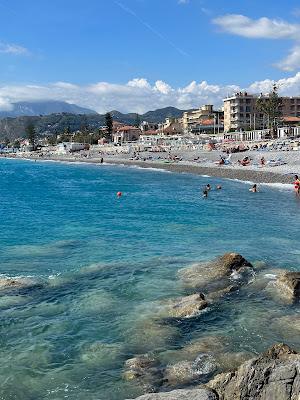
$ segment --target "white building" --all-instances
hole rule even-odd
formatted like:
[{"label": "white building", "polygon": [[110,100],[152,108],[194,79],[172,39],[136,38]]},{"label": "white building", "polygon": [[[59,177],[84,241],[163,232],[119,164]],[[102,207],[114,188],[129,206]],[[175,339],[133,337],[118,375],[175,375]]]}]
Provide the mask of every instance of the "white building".
[{"label": "white building", "polygon": [[85,144],[73,142],[64,142],[57,145],[56,152],[59,154],[68,154],[74,152],[80,151],[86,149],[87,145]]}]

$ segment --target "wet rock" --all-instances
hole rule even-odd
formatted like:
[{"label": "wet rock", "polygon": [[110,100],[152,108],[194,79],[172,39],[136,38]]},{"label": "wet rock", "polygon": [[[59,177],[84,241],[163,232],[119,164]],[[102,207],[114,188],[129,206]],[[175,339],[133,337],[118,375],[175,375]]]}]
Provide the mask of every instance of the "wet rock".
[{"label": "wet rock", "polygon": [[207,308],[208,304],[203,294],[199,293],[200,294],[195,294],[191,295],[168,300],[164,302],[165,305],[161,315],[165,317],[178,318],[191,318],[197,316],[203,310]]},{"label": "wet rock", "polygon": [[12,278],[4,277],[6,278],[0,278],[0,291],[11,290],[29,289],[34,288],[43,287],[42,283],[38,281],[31,278],[24,277],[20,277]]},{"label": "wet rock", "polygon": [[252,400],[298,400],[300,391],[300,355],[284,344],[279,344],[274,346],[258,357],[244,363],[237,370],[233,372],[219,374],[206,385],[216,391],[220,400],[241,400],[245,399]]},{"label": "wet rock", "polygon": [[220,300],[223,297],[237,291],[239,288],[239,286],[237,285],[230,285],[222,289],[216,291],[210,292],[207,296],[208,301],[212,302]]},{"label": "wet rock", "polygon": [[199,354],[197,358],[193,361],[184,361],[176,363],[177,364],[167,366],[164,373],[164,381],[167,386],[175,388],[188,384],[194,383],[198,381],[202,378],[206,377],[213,373],[217,369],[217,365],[215,359],[211,354],[204,354]]},{"label": "wet rock", "polygon": [[145,354],[129,359],[125,362],[124,369],[123,378],[128,381],[136,381],[141,387],[144,392],[155,392],[161,386],[162,382],[162,373],[159,367],[158,361],[154,358],[149,355]]},{"label": "wet rock", "polygon": [[292,301],[295,301],[300,299],[300,272],[285,272],[278,277],[276,281],[276,285],[279,291],[280,291],[280,295],[285,298]]},{"label": "wet rock", "polygon": [[214,392],[208,389],[203,389],[185,390],[176,390],[169,392],[163,393],[147,394],[139,397],[135,400],[218,400],[218,398]]},{"label": "wet rock", "polygon": [[243,257],[236,253],[227,253],[211,262],[196,264],[191,267],[180,270],[178,274],[185,287],[192,288],[203,288],[207,291],[212,289],[217,290],[227,288],[230,284],[230,280],[238,281],[243,279],[253,272],[253,266]]},{"label": "wet rock", "polygon": [[230,371],[236,369],[243,363],[251,359],[256,356],[252,353],[248,352],[224,352],[226,353],[221,353],[216,356],[216,359],[221,371],[225,372]]}]

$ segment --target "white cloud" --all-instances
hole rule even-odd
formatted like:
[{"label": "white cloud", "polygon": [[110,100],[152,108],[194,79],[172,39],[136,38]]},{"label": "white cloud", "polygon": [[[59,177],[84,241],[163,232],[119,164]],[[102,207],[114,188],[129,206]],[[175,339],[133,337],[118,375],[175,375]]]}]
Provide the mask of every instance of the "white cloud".
[{"label": "white cloud", "polygon": [[287,71],[293,71],[298,68],[300,67],[300,46],[298,45],[291,49],[291,50],[288,56],[284,59],[276,64],[274,65],[276,66],[282,70]]},{"label": "white cloud", "polygon": [[0,42],[0,53],[3,53],[17,55],[29,55],[29,50],[19,45]]},{"label": "white cloud", "polygon": [[280,39],[299,39],[300,35],[300,24],[294,24],[286,22],[282,20],[272,19],[265,17],[260,18],[256,20],[249,18],[243,15],[229,14],[230,15],[221,16],[213,19],[213,23],[217,25],[225,32],[248,38]]},{"label": "white cloud", "polygon": [[178,4],[185,4],[189,3],[189,0],[178,0]]},{"label": "white cloud", "polygon": [[[10,110],[13,102],[21,101],[58,100],[64,101],[93,109],[98,112],[102,113],[116,109],[122,112],[134,112],[143,113],[147,111],[168,106],[174,106],[183,109],[195,108],[205,104],[213,104],[217,107],[221,106],[223,98],[237,91],[244,90],[253,93],[268,92],[272,86],[274,82],[268,79],[251,83],[248,87],[243,88],[236,85],[226,85],[212,84],[205,81],[198,82],[193,81],[182,87],[173,87],[160,79],[152,84],[146,78],[137,78],[123,84],[103,82],[94,83],[89,85],[78,85],[68,82],[57,82],[46,85],[8,85],[0,87],[0,110]],[[281,95],[300,95],[300,71],[292,77],[282,79],[277,82]]]},{"label": "white cloud", "polygon": [[247,38],[258,39],[287,39],[295,41],[297,43],[290,51],[289,55],[281,61],[274,64],[274,66],[284,71],[293,71],[300,67],[300,24],[291,23],[278,19],[271,19],[264,17],[255,20],[243,15],[230,14],[228,15],[221,16],[212,20],[213,23],[220,27],[223,32],[228,33]]}]

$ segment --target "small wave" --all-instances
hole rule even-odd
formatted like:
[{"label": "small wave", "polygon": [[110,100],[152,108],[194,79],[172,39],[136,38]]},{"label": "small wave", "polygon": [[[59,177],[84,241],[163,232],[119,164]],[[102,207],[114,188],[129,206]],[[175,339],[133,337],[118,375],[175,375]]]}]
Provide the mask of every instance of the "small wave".
[{"label": "small wave", "polygon": [[293,186],[291,184],[279,183],[261,183],[260,185],[266,186],[277,189],[284,191],[291,191],[293,190]]}]

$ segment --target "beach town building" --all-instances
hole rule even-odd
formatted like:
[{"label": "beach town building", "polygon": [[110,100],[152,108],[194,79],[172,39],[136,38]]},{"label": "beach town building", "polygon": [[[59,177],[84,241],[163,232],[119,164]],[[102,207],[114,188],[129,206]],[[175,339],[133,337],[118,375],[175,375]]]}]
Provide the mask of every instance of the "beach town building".
[{"label": "beach town building", "polygon": [[113,142],[116,144],[121,144],[129,142],[137,141],[140,137],[141,131],[139,128],[133,126],[127,125],[129,126],[121,126],[117,127],[113,134]]},{"label": "beach town building", "polygon": [[71,153],[87,149],[89,146],[89,145],[81,143],[73,142],[62,142],[64,143],[59,143],[56,147],[56,151],[57,153],[62,155]]},{"label": "beach town building", "polygon": [[223,119],[223,111],[218,110],[214,110],[213,105],[204,105],[197,109],[189,111],[183,113],[182,124],[185,132],[190,132],[197,127],[201,126],[204,120],[212,120],[214,125],[219,125]]},{"label": "beach town building", "polygon": [[182,123],[182,118],[173,118],[167,117],[169,118],[166,118],[165,122],[159,126],[159,132],[164,134],[165,135],[180,135],[184,133],[184,131]]},{"label": "beach town building", "polygon": [[159,128],[159,124],[157,123],[153,123],[146,121],[142,121],[142,122],[139,127],[142,132],[153,131],[157,130]]},{"label": "beach town building", "polygon": [[[254,130],[260,130],[265,128],[268,124],[267,117],[262,113],[257,110],[256,103],[259,96],[254,94],[250,94],[246,92],[239,92],[231,96],[224,99],[224,131],[228,133],[231,129],[236,131],[253,129]],[[280,97],[282,104],[279,108],[282,118],[289,117],[300,117],[300,97]]]}]

